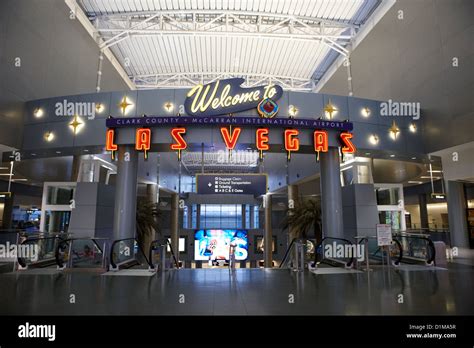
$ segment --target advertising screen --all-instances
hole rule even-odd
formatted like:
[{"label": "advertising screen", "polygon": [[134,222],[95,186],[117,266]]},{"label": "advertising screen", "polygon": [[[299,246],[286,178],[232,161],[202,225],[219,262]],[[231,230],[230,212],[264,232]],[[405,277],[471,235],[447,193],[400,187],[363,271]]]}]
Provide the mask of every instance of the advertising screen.
[{"label": "advertising screen", "polygon": [[235,245],[235,260],[245,260],[248,255],[248,243],[247,232],[246,230],[224,229],[210,229],[208,230],[198,230],[195,234],[195,260],[229,260],[229,251],[231,244]]}]

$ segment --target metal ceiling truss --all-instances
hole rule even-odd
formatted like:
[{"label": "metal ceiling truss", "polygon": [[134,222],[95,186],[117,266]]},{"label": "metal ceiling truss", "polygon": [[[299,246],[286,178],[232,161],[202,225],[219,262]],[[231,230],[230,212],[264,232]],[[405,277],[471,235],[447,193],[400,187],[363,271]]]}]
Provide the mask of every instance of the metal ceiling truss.
[{"label": "metal ceiling truss", "polygon": [[344,56],[348,55],[348,50],[344,47],[352,39],[359,27],[342,21],[329,20],[320,18],[259,12],[220,10],[172,10],[170,11],[148,12],[134,12],[100,15],[90,18],[99,34],[103,37],[104,41],[100,46],[101,49],[110,47],[133,36],[163,36],[167,35],[214,36],[235,36],[240,37],[275,38],[289,40],[319,41]]},{"label": "metal ceiling truss", "polygon": [[[166,11],[145,11],[98,15],[94,15],[89,17],[95,28],[97,36],[101,38],[99,46],[101,50],[107,50],[125,40],[135,37],[157,36],[162,37],[168,35],[176,36],[245,37],[263,39],[300,40],[312,42],[316,41],[321,43],[345,57],[349,56],[348,46],[358,30],[359,26],[342,21],[324,19],[320,18],[260,12],[224,10],[168,10]],[[133,75],[129,77],[138,89],[160,88],[188,88],[198,83],[207,83],[220,79],[239,76],[247,78],[246,86],[251,86],[270,83],[277,83],[287,90],[308,91],[313,91],[317,81],[310,79],[230,71],[216,72],[190,72],[164,73],[144,75]]]},{"label": "metal ceiling truss", "polygon": [[140,89],[169,88],[188,88],[198,84],[205,84],[213,82],[217,80],[235,77],[241,77],[245,78],[245,82],[242,86],[251,87],[268,84],[278,84],[284,89],[296,91],[313,91],[317,82],[312,79],[307,79],[261,74],[257,74],[238,72],[215,73],[199,72],[191,72],[189,73],[177,73],[161,74],[139,75],[132,77],[133,83]]}]

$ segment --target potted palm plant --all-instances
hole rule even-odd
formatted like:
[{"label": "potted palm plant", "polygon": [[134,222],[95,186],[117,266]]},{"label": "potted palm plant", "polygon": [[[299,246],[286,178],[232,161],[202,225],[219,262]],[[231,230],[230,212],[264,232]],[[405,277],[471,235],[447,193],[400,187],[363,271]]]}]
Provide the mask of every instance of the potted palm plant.
[{"label": "potted palm plant", "polygon": [[307,239],[308,232],[312,227],[314,232],[316,243],[318,243],[322,240],[321,217],[321,209],[319,201],[313,198],[301,200],[295,208],[287,210],[285,219],[283,221],[282,225],[283,229],[291,228],[292,231],[294,231],[294,235],[290,236],[290,239],[299,238]]},{"label": "potted palm plant", "polygon": [[160,224],[161,212],[157,203],[151,202],[143,198],[139,198],[137,202],[136,217],[136,222],[137,238],[139,245],[148,258],[148,253],[150,246],[151,242],[159,236],[161,236],[161,228]]}]

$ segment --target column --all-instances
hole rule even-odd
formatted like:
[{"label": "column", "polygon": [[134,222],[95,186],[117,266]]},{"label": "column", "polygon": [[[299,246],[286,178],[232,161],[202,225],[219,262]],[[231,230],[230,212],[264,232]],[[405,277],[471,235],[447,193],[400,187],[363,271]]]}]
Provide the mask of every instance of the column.
[{"label": "column", "polygon": [[321,192],[323,237],[330,237],[343,238],[344,235],[343,230],[342,198],[341,194],[340,167],[339,150],[335,147],[329,147],[328,152],[324,153],[321,153],[320,157],[321,179],[320,177]]},{"label": "column", "polygon": [[449,228],[452,247],[465,248],[469,248],[469,239],[468,235],[466,211],[467,207],[463,183],[454,181],[447,181],[447,196],[448,212]]},{"label": "column", "polygon": [[10,196],[5,195],[4,202],[4,206],[2,220],[2,229],[11,229],[12,227],[13,208],[14,198],[14,193],[10,191]]},{"label": "column", "polygon": [[246,206],[247,205],[243,204],[241,206],[241,213],[242,211],[241,218],[241,227],[242,229],[246,229]]},{"label": "column", "polygon": [[138,155],[133,146],[128,145],[119,147],[118,153],[116,186],[114,214],[113,235],[114,239],[133,238],[136,234],[136,210],[137,188],[137,179]]},{"label": "column", "polygon": [[[299,195],[298,186],[296,185],[288,185],[288,202],[289,214],[291,215],[294,208],[295,210],[299,204]],[[290,244],[293,239],[299,237],[298,232],[292,225],[289,225],[288,228],[289,238],[288,245]]]},{"label": "column", "polygon": [[170,226],[171,244],[173,251],[178,262],[179,262],[179,230],[178,226],[179,216],[179,197],[178,193],[172,193],[171,200],[171,219]]},{"label": "column", "polygon": [[250,217],[249,222],[250,220],[250,224],[249,228],[252,229],[254,228],[255,222],[254,205],[250,205]]},{"label": "column", "polygon": [[[146,198],[148,202],[157,205],[158,201],[158,185],[156,184],[147,184],[146,187]],[[148,253],[150,246],[151,242],[155,240],[157,238],[155,229],[151,228],[149,232],[148,230],[148,234],[146,238],[144,238],[143,245],[144,246],[143,250]],[[154,221],[156,225],[157,223],[157,217],[155,215]]]},{"label": "column", "polygon": [[205,227],[201,227],[201,204],[197,204],[196,207],[196,229],[200,229]]},{"label": "column", "polygon": [[272,268],[272,242],[273,238],[272,231],[272,199],[270,194],[266,194],[263,199],[264,199],[265,218],[264,235],[264,268]]},{"label": "column", "polygon": [[76,182],[78,181],[81,158],[81,156],[79,155],[73,155],[73,160],[71,174],[70,181],[72,182]]},{"label": "column", "polygon": [[418,197],[420,213],[420,218],[421,228],[426,229],[424,228],[428,229],[429,228],[429,224],[427,206],[427,199],[426,194],[420,194]]}]

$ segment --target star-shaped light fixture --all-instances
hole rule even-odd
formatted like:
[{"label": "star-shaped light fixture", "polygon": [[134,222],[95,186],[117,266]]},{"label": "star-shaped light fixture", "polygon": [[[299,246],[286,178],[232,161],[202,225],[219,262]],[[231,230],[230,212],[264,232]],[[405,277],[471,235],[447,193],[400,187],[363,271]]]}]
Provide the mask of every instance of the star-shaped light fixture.
[{"label": "star-shaped light fixture", "polygon": [[174,104],[168,101],[168,103],[167,101],[164,105],[164,109],[165,108],[167,112],[172,112],[174,108]]},{"label": "star-shaped light fixture", "polygon": [[291,118],[295,117],[298,113],[298,111],[299,111],[297,107],[293,105],[290,105],[289,110],[289,114],[290,118]]},{"label": "star-shaped light fixture", "polygon": [[39,108],[36,108],[33,113],[36,118],[41,118],[44,114],[44,113],[43,109]]},{"label": "star-shaped light fixture", "polygon": [[338,111],[332,103],[330,99],[329,100],[329,101],[324,108],[324,110],[325,114],[328,119],[332,119],[333,118],[333,114],[337,112]]},{"label": "star-shaped light fixture", "polygon": [[364,107],[361,112],[362,116],[366,118],[370,116],[371,112],[371,111],[368,107]]},{"label": "star-shaped light fixture", "polygon": [[398,126],[396,125],[395,121],[393,121],[391,127],[389,129],[390,135],[393,140],[396,140],[400,132],[400,130]]},{"label": "star-shaped light fixture", "polygon": [[72,129],[73,133],[73,134],[77,134],[82,128],[84,125],[84,121],[83,123],[77,114],[75,116],[74,114],[74,119],[69,123],[69,127]]},{"label": "star-shaped light fixture", "polygon": [[44,134],[44,139],[48,142],[50,142],[54,140],[55,136],[53,132],[49,131]]},{"label": "star-shaped light fixture", "polygon": [[369,142],[373,145],[377,145],[379,141],[379,139],[377,135],[375,134],[371,134],[369,138]]},{"label": "star-shaped light fixture", "polygon": [[102,103],[98,103],[97,105],[96,103],[96,111],[97,113],[101,113],[104,109],[104,105]]},{"label": "star-shaped light fixture", "polygon": [[128,102],[127,96],[124,96],[122,99],[121,103],[119,104],[120,110],[121,108],[122,115],[125,115],[128,107],[132,106],[134,104]]}]

